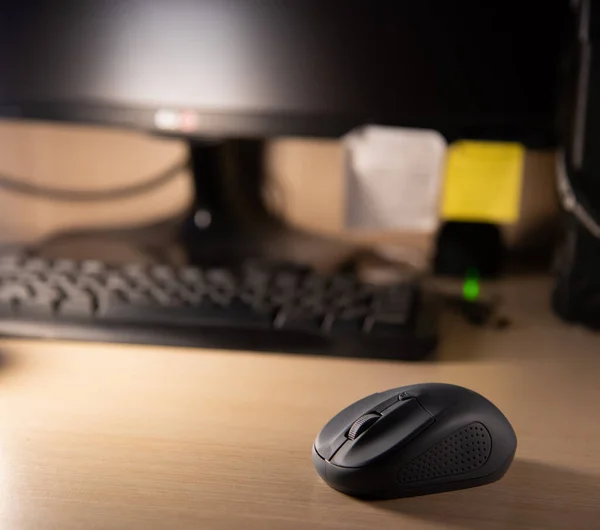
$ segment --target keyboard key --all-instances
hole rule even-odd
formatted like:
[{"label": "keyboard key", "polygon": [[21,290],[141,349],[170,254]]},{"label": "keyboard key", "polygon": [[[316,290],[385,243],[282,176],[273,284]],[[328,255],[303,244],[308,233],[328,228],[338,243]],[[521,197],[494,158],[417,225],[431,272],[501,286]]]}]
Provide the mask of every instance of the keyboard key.
[{"label": "keyboard key", "polygon": [[54,315],[56,308],[56,302],[58,299],[54,300],[41,298],[30,298],[32,299],[20,300],[16,305],[15,310],[19,315],[24,314],[35,318],[44,317],[50,318]]},{"label": "keyboard key", "polygon": [[[149,290],[149,294],[155,302],[161,305],[161,306],[168,307],[172,305],[173,297],[171,292],[166,289],[158,286],[154,286]],[[133,296],[135,296],[135,291],[127,295],[128,300]]]},{"label": "keyboard key", "polygon": [[104,274],[106,271],[106,265],[101,262],[93,260],[84,261],[81,265],[81,270],[82,274],[97,275]]},{"label": "keyboard key", "polygon": [[23,258],[19,256],[6,255],[0,257],[0,274],[9,273],[15,271],[21,270],[21,266],[24,260]]},{"label": "keyboard key", "polygon": [[204,275],[200,269],[193,267],[187,267],[179,270],[179,278],[185,283],[194,285],[203,283],[204,279]]},{"label": "keyboard key", "polygon": [[31,281],[28,286],[32,294],[34,299],[37,299],[41,301],[53,301],[57,300],[60,296],[60,291],[56,288],[52,287],[45,282],[39,280]]},{"label": "keyboard key", "polygon": [[225,307],[216,305],[211,303],[204,303],[199,306],[194,307],[195,315],[198,320],[203,320],[210,324],[218,325],[231,325],[231,323],[243,327],[254,327],[267,328],[271,327],[273,319],[269,313],[264,313],[256,311],[239,301],[234,301]]},{"label": "keyboard key", "polygon": [[120,303],[125,303],[125,302],[134,306],[154,306],[155,304],[156,297],[151,294],[147,292],[141,291],[129,291],[124,294],[125,301],[122,297]]},{"label": "keyboard key", "polygon": [[122,275],[114,273],[109,273],[105,280],[105,284],[107,289],[115,291],[130,291],[133,287],[132,282],[127,279]]},{"label": "keyboard key", "polygon": [[402,285],[404,286],[396,286],[386,289],[380,289],[375,295],[373,301],[373,310],[375,314],[379,315],[379,320],[384,321],[400,321],[405,322],[408,318],[414,299],[414,293],[411,287]]},{"label": "keyboard key", "polygon": [[368,313],[368,308],[364,306],[359,306],[355,307],[349,306],[342,310],[339,314],[337,314],[330,328],[332,333],[355,333],[357,334],[362,332],[365,319]]},{"label": "keyboard key", "polygon": [[29,260],[24,263],[21,269],[22,271],[31,272],[40,272],[46,270],[48,264],[43,260],[34,258]]},{"label": "keyboard key", "polygon": [[407,325],[408,321],[407,320],[408,314],[402,311],[398,312],[378,313],[366,317],[363,329],[368,333],[387,335],[397,333],[399,329]]},{"label": "keyboard key", "polygon": [[103,310],[97,317],[103,320],[122,322],[141,322],[151,324],[161,324],[167,323],[177,326],[190,325],[206,327],[222,326],[244,328],[269,328],[273,322],[270,316],[256,312],[244,305],[233,304],[226,308],[207,303],[193,308],[159,307],[148,305],[129,305],[113,298],[111,301],[112,305],[104,306]]},{"label": "keyboard key", "polygon": [[7,284],[0,287],[0,301],[8,301],[25,300],[31,297],[31,293],[26,285],[12,284]]},{"label": "keyboard key", "polygon": [[63,299],[58,302],[56,308],[56,313],[63,317],[82,318],[88,318],[94,316],[96,304],[92,295],[85,295],[83,294],[75,298],[72,297]]},{"label": "keyboard key", "polygon": [[79,267],[77,263],[71,260],[60,259],[60,260],[55,261],[51,268],[54,272],[61,273],[72,273],[77,271]]},{"label": "keyboard key", "polygon": [[306,311],[299,309],[282,309],[277,315],[274,322],[276,328],[299,330],[303,331],[320,332],[324,316],[315,313],[311,311]]}]

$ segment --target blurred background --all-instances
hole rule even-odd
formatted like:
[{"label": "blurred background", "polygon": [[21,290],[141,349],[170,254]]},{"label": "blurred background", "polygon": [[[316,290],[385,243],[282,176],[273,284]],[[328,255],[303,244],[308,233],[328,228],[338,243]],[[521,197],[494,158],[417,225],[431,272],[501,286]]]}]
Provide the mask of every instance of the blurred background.
[{"label": "blurred background", "polygon": [[[0,121],[0,172],[31,183],[50,187],[86,190],[108,190],[139,183],[185,159],[188,147],[184,141],[154,137],[133,131],[88,126],[9,121]],[[268,141],[266,156],[268,175],[265,197],[272,207],[293,225],[318,233],[334,235],[356,240],[395,241],[431,246],[434,234],[404,231],[357,231],[345,228],[345,187],[343,141],[296,138],[282,138]],[[2,243],[30,243],[64,231],[83,228],[106,228],[118,226],[144,224],[185,213],[192,203],[192,181],[187,170],[158,188],[132,198],[86,203],[55,201],[0,189],[0,209],[4,213],[0,221]],[[526,155],[519,221],[503,228],[508,247],[521,252],[550,246],[556,239],[560,222],[560,212],[556,182],[555,152],[551,150],[529,150]]]}]

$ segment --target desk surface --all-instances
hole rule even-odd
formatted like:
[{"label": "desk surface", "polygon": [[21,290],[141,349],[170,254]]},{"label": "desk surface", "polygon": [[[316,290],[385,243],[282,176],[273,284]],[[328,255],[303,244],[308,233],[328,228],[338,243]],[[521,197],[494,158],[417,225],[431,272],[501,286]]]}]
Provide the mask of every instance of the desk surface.
[{"label": "desk surface", "polygon": [[[514,326],[503,332],[473,329],[452,316],[446,319],[443,344],[438,361],[416,364],[150,347],[7,341],[0,343],[0,527],[12,530],[179,529],[263,529],[268,528],[373,529],[498,528],[585,529],[600,528],[600,337],[560,324],[547,312],[548,280],[514,281],[502,286]],[[325,422],[343,407],[369,393],[424,380],[450,382],[476,389],[497,404],[512,422],[520,440],[516,460],[504,479],[486,487],[419,498],[371,503],[354,500],[328,488],[315,473],[310,458],[312,440]]]}]

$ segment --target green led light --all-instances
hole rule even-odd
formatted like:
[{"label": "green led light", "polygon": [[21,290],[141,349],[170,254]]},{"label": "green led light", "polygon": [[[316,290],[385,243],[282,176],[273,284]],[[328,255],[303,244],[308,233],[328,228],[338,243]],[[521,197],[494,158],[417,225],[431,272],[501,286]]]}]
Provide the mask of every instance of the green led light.
[{"label": "green led light", "polygon": [[466,278],[463,285],[463,296],[465,300],[470,301],[474,301],[478,299],[480,294],[481,289],[479,279],[479,272],[475,269],[470,269],[467,273]]},{"label": "green led light", "polygon": [[480,292],[480,286],[478,281],[474,279],[467,279],[463,286],[463,295],[466,300],[470,301],[474,301],[478,299]]}]

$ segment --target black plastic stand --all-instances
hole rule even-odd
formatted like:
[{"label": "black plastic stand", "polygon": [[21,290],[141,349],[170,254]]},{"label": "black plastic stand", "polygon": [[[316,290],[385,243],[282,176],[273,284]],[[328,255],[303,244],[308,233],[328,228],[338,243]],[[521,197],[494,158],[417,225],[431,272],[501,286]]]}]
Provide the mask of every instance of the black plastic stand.
[{"label": "black plastic stand", "polygon": [[283,262],[327,268],[342,261],[353,248],[331,238],[318,236],[289,226],[269,209],[265,201],[265,194],[268,178],[265,162],[265,143],[259,140],[228,140],[217,143],[192,143],[190,147],[195,193],[193,209],[183,227],[182,240],[190,263],[235,265],[249,259]]},{"label": "black plastic stand", "polygon": [[461,278],[465,278],[470,271],[476,271],[481,278],[493,278],[498,276],[502,270],[505,263],[505,248],[499,226],[490,223],[460,222],[445,222],[437,235],[434,269],[436,274]]},{"label": "black plastic stand", "polygon": [[190,142],[190,153],[195,195],[192,209],[183,225],[182,240],[190,262],[207,264],[236,262],[249,257],[261,257],[264,253],[263,242],[270,232],[286,230],[285,224],[270,213],[263,198],[266,178],[264,163],[264,142],[256,140],[229,140],[217,142]]}]

